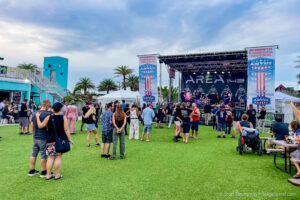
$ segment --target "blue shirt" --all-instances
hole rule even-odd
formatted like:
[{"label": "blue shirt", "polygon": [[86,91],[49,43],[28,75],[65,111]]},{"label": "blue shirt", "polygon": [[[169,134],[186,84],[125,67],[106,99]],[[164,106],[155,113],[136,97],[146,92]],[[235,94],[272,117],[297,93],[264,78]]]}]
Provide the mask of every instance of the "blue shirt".
[{"label": "blue shirt", "polygon": [[142,117],[144,121],[144,124],[147,125],[152,125],[152,120],[155,116],[155,114],[153,110],[154,109],[152,109],[148,107],[147,108],[143,110]]},{"label": "blue shirt", "polygon": [[113,129],[112,123],[111,125],[110,123],[112,120],[113,112],[109,110],[106,110],[103,114],[101,119],[102,121],[102,131],[107,131]]},{"label": "blue shirt", "polygon": [[227,112],[225,110],[221,111],[223,110],[219,110],[219,112],[218,110],[216,114],[218,118],[218,122],[220,123],[224,123],[226,118]]}]

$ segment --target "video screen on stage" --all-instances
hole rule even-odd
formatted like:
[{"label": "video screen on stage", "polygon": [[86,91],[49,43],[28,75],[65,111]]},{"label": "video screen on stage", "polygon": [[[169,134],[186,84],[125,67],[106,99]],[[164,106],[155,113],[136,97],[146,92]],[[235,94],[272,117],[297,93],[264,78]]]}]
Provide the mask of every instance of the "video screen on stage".
[{"label": "video screen on stage", "polygon": [[191,92],[192,98],[196,91],[202,95],[207,94],[214,103],[218,101],[223,101],[229,97],[231,98],[231,102],[239,102],[247,96],[247,72],[241,72],[237,73],[221,73],[217,74],[213,73],[207,74],[182,74],[181,88],[182,92]]}]

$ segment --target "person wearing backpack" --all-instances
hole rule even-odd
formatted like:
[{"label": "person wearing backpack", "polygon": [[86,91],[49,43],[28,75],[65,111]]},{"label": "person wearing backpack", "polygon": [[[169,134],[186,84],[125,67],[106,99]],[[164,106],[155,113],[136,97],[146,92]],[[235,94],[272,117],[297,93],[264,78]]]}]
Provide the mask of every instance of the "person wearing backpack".
[{"label": "person wearing backpack", "polygon": [[233,133],[232,138],[235,138],[236,133],[237,129],[237,122],[241,121],[241,118],[244,113],[244,112],[241,108],[239,104],[235,104],[235,106],[233,110],[232,109],[233,121]]},{"label": "person wearing backpack", "polygon": [[230,134],[232,125],[233,117],[232,116],[232,112],[231,111],[227,111],[226,120],[225,118],[226,126],[226,131],[224,131],[228,134]]}]

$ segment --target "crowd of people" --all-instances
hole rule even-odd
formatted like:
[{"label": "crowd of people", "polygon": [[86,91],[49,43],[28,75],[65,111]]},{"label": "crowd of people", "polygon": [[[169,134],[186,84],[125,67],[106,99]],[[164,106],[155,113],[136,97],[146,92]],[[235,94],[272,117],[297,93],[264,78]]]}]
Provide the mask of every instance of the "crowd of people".
[{"label": "crowd of people", "polygon": [[[257,113],[252,104],[247,110],[243,109],[239,103],[233,104],[229,103],[225,105],[224,103],[211,105],[208,101],[205,105],[200,106],[195,103],[185,102],[177,104],[157,105],[154,108],[152,104],[144,104],[141,108],[134,103],[131,107],[124,101],[116,101],[107,104],[103,107],[101,103],[86,102],[80,111],[82,117],[80,130],[82,133],[84,126],[86,131],[86,144],[89,149],[91,147],[90,140],[91,134],[94,134],[95,146],[101,146],[101,158],[106,158],[110,160],[116,159],[117,149],[119,146],[121,159],[125,159],[125,136],[129,134],[129,140],[138,140],[150,142],[150,136],[152,129],[152,123],[155,122],[155,128],[164,128],[165,123],[168,129],[174,123],[174,131],[173,142],[179,142],[182,138],[182,142],[188,144],[190,139],[197,140],[200,134],[199,129],[200,123],[207,126],[212,125],[213,130],[217,131],[217,138],[224,138],[232,133],[231,138],[235,138],[237,133],[242,133],[244,128],[251,128],[263,133],[265,130],[265,121],[267,113],[264,107]],[[55,146],[57,138],[64,140],[72,144],[71,135],[76,134],[75,128],[75,124],[79,116],[79,111],[74,101],[71,101],[68,106],[66,102],[52,104],[47,100],[43,101],[39,107],[28,104],[25,98],[18,109],[18,115],[20,127],[20,134],[31,134],[29,131],[30,127],[34,138],[32,151],[30,159],[30,170],[27,176],[33,176],[39,173],[35,168],[36,158],[39,152],[41,156],[41,172],[40,176],[48,180],[53,178],[57,180],[63,177],[60,173],[62,156],[63,152],[57,151]],[[269,149],[273,144],[273,139],[282,140],[289,135],[289,124],[283,123],[281,116],[275,116],[275,122],[271,128],[271,132],[275,135],[274,139],[270,138],[268,142]],[[294,121],[290,123],[292,130],[296,135],[296,141],[300,141],[300,122]],[[10,110],[5,101],[0,104],[2,113],[10,119],[14,115],[8,115],[6,110]],[[291,103],[292,108],[298,120],[300,120],[300,115],[292,101]],[[101,144],[99,143],[98,134],[98,126],[101,122]],[[300,151],[297,150],[292,156],[300,159]],[[300,177],[300,168],[299,164],[295,163],[298,170],[296,177]],[[141,138],[139,132],[140,124],[143,126]],[[55,167],[55,175],[50,171]],[[111,144],[113,145],[112,149],[112,153],[110,153]]]}]

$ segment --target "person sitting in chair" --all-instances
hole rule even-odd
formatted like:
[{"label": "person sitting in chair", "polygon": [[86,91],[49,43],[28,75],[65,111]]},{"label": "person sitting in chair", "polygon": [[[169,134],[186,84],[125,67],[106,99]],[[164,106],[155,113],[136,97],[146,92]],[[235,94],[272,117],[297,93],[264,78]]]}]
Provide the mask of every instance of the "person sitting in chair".
[{"label": "person sitting in chair", "polygon": [[[282,122],[282,118],[278,116],[276,116],[275,119],[276,123],[272,125],[272,133],[275,137],[276,140],[284,140],[285,136],[289,135],[289,132],[288,125]],[[268,138],[268,148],[271,148],[271,146],[273,143],[274,138],[270,138],[269,140]]]},{"label": "person sitting in chair", "polygon": [[248,128],[253,128],[253,124],[252,123],[248,121],[248,116],[247,114],[243,114],[241,118],[241,121],[238,121],[237,124],[237,129],[241,134],[243,131],[243,127]]}]

